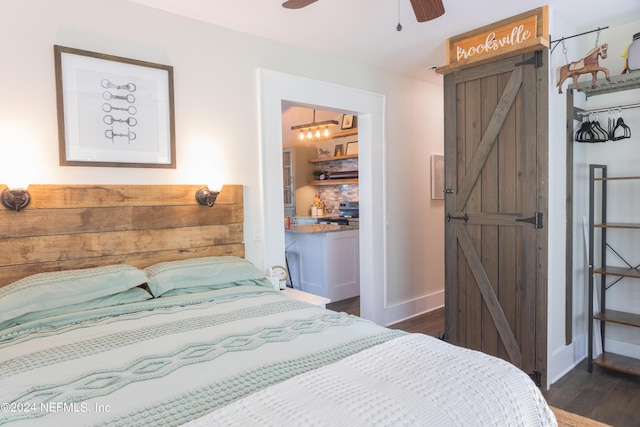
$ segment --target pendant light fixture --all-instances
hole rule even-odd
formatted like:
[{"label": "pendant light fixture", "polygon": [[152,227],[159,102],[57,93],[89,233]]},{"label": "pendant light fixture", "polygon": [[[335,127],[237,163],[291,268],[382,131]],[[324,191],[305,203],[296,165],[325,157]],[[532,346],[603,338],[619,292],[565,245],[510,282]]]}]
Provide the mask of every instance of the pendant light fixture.
[{"label": "pendant light fixture", "polygon": [[320,122],[316,122],[316,118],[315,116],[316,110],[313,108],[313,121],[310,123],[300,125],[292,126],[290,130],[299,131],[298,138],[301,141],[306,141],[326,139],[330,136],[330,132],[329,127],[336,126],[340,123],[335,120],[329,120]]}]

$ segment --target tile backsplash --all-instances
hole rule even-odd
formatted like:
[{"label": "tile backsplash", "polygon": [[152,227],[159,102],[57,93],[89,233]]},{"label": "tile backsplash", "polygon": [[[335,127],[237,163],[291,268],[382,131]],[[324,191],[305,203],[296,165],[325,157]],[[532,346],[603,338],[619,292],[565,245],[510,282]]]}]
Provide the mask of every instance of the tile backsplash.
[{"label": "tile backsplash", "polygon": [[[321,199],[325,202],[326,210],[326,215],[338,216],[339,204],[342,201],[359,201],[359,188],[358,184],[337,184],[339,185],[321,186],[317,187]],[[333,172],[338,172],[358,170],[358,158],[335,162],[329,162],[319,165],[320,169],[328,171],[330,175]]]}]

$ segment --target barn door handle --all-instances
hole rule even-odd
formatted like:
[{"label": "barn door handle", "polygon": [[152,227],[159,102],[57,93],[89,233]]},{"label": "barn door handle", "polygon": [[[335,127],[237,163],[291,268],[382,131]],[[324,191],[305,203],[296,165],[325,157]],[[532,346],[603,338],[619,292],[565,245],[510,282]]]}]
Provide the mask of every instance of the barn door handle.
[{"label": "barn door handle", "polygon": [[534,225],[536,229],[542,229],[543,227],[543,213],[541,212],[536,212],[533,217],[525,218],[519,218],[514,220],[517,222],[525,222],[530,223]]},{"label": "barn door handle", "polygon": [[468,222],[469,218],[466,212],[463,216],[452,216],[449,212],[447,215],[447,220],[449,223],[452,219],[454,220],[458,220],[460,219],[465,221],[465,223]]}]

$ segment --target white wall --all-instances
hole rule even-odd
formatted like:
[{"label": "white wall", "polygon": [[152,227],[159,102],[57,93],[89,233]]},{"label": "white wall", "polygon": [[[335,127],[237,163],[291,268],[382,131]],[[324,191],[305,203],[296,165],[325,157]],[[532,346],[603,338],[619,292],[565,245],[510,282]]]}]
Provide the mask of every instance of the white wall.
[{"label": "white wall", "polygon": [[[389,321],[441,306],[444,282],[443,243],[443,204],[429,200],[429,154],[443,152],[442,87],[390,74],[351,61],[317,54],[152,9],[123,0],[0,0],[2,52],[3,64],[0,75],[5,83],[0,103],[0,140],[5,160],[0,170],[0,183],[22,182],[60,184],[148,184],[207,183],[223,174],[225,183],[244,184],[246,209],[245,222],[246,257],[261,267],[265,267],[264,217],[262,195],[261,135],[256,73],[258,69],[272,70],[384,95],[386,102],[386,118],[382,136],[386,143],[386,179],[387,206],[382,213],[387,222],[387,287],[383,305],[394,313]],[[57,121],[53,55],[54,44],[174,66],[177,169],[60,167],[58,163]]]},{"label": "white wall", "polygon": [[[557,93],[556,84],[556,68],[566,63],[562,43],[554,51],[550,59],[549,127],[549,283],[548,380],[551,385],[587,356],[587,257],[582,218],[588,218],[588,191],[589,163],[609,164],[609,174],[637,174],[637,165],[640,158],[637,132],[630,141],[595,144],[573,143],[574,155],[573,221],[571,225],[573,232],[573,316],[572,320],[573,342],[565,346],[565,243],[566,219],[565,215],[566,127],[566,97]],[[623,66],[622,52],[632,39],[632,35],[638,31],[637,23],[613,26],[601,32],[598,44],[609,43],[608,58],[599,62],[614,75],[621,73]],[[640,90],[593,97],[587,101],[581,93],[575,94],[574,105],[589,109],[637,103]],[[594,33],[565,41],[568,61],[577,61],[595,46],[597,34]],[[640,298],[639,288],[619,286],[613,293],[611,303],[618,307],[637,312]],[[551,12],[550,31],[556,39],[594,29],[579,27],[573,22]],[[608,328],[615,341],[610,343],[610,349],[617,349],[622,354],[640,354],[639,347],[619,342],[623,340],[638,343],[637,333],[634,338],[613,328]],[[631,126],[640,127],[640,109],[624,111],[625,121]],[[634,207],[636,216],[640,209],[636,202],[636,206],[628,206],[622,215],[630,215]],[[591,74],[580,77],[579,82],[589,85]],[[607,116],[600,115],[600,122],[606,126]],[[640,253],[636,246],[626,253]],[[627,192],[627,201],[639,200],[634,196],[629,197]],[[564,85],[565,91],[568,84],[573,82],[569,79]],[[631,254],[632,262],[640,262]],[[574,132],[578,127],[578,123],[574,122]],[[603,78],[604,74],[600,73],[597,78]]]}]

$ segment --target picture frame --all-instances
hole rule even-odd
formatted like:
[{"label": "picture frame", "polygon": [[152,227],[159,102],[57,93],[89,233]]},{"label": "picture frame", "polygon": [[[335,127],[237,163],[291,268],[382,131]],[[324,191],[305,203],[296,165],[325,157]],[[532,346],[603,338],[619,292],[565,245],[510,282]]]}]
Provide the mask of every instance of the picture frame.
[{"label": "picture frame", "polygon": [[320,158],[324,158],[331,157],[330,151],[321,147],[318,147],[317,150],[318,150],[318,154],[317,157]]},{"label": "picture frame", "polygon": [[346,148],[345,155],[357,155],[358,153],[358,141],[354,141],[352,142],[348,142]]},{"label": "picture frame", "polygon": [[346,129],[350,129],[353,127],[354,123],[354,116],[350,114],[343,114],[342,119],[341,125],[341,129],[345,130]]},{"label": "picture frame", "polygon": [[164,65],[56,45],[54,47],[60,166],[144,167],[149,168],[176,168],[175,129],[173,75],[173,67]]},{"label": "picture frame", "polygon": [[440,200],[444,199],[445,182],[444,177],[444,155],[431,155],[431,200]]},{"label": "picture frame", "polygon": [[334,157],[340,156],[344,154],[343,144],[336,144],[334,148]]}]

